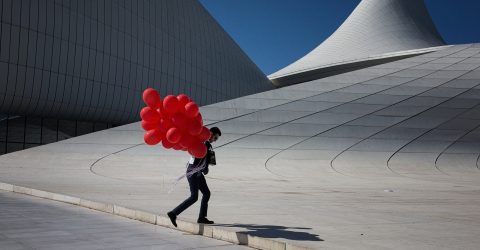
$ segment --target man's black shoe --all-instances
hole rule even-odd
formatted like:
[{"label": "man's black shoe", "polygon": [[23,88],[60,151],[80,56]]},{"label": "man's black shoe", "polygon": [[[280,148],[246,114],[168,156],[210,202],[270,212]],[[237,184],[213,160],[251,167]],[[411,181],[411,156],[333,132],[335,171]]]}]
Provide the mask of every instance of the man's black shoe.
[{"label": "man's black shoe", "polygon": [[208,224],[214,224],[214,221],[211,221],[206,218],[199,218],[197,221],[197,223]]},{"label": "man's black shoe", "polygon": [[177,227],[176,220],[176,215],[172,212],[168,212],[167,214],[171,221],[174,226]]}]

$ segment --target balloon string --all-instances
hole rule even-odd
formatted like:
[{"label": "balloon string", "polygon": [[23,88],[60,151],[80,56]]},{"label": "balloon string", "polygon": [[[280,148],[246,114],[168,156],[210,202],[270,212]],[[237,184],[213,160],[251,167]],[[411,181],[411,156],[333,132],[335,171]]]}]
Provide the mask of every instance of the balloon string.
[{"label": "balloon string", "polygon": [[[183,174],[175,179],[171,188],[169,189],[168,194],[170,194],[175,188],[179,181],[185,177],[189,178],[190,177],[194,174],[199,172],[203,170],[206,167],[204,166],[202,167],[200,167],[194,168],[184,174]],[[189,163],[187,163],[186,167],[188,168]]]}]

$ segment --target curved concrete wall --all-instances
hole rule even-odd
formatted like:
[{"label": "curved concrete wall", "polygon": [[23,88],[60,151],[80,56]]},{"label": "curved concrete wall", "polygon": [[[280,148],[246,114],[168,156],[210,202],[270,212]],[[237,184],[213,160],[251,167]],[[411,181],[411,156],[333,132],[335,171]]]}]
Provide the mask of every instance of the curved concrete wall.
[{"label": "curved concrete wall", "polygon": [[1,4],[0,85],[0,113],[19,115],[102,122],[120,124],[138,120],[138,110],[142,107],[141,92],[148,87],[159,89],[162,95],[185,93],[193,97],[199,104],[204,105],[273,88],[267,78],[197,1],[106,1],[2,0]]},{"label": "curved concrete wall", "polygon": [[310,71],[327,66],[359,59],[366,59],[388,53],[445,45],[443,40],[436,29],[430,17],[423,1],[415,0],[363,0],[345,21],[330,37],[309,53],[295,62],[268,76],[273,81],[278,78]]}]

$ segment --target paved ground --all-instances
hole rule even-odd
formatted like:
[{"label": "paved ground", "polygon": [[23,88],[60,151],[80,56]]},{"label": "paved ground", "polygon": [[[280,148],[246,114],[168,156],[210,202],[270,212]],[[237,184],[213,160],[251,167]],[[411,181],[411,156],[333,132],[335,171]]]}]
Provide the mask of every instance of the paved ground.
[{"label": "paved ground", "polygon": [[[211,169],[207,179],[212,193],[208,217],[218,223],[216,227],[314,248],[331,249],[478,249],[480,241],[480,172],[478,165],[480,146],[480,45],[462,45],[403,60],[202,107],[206,125],[220,127],[224,134],[214,146],[219,164]],[[143,132],[138,122],[52,144],[0,156],[0,181],[13,184],[127,207],[158,214],[165,214],[189,195],[186,181],[181,181],[172,193],[168,193],[175,178],[184,172],[188,154],[144,145]],[[198,203],[180,216],[182,220],[195,221],[198,215]]]},{"label": "paved ground", "polygon": [[229,250],[250,248],[231,244],[221,241],[200,236],[184,234],[178,231],[148,224],[76,206],[30,196],[0,191],[0,250],[43,249],[47,250],[56,249],[167,249],[222,249]]}]

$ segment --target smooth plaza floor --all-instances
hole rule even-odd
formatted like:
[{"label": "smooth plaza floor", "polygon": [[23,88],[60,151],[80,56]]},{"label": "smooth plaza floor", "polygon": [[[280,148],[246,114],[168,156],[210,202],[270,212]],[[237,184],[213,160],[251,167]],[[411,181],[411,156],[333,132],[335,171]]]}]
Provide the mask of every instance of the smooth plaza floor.
[{"label": "smooth plaza floor", "polygon": [[247,247],[235,245],[221,241],[194,235],[185,234],[180,232],[116,216],[85,208],[63,203],[10,192],[0,191],[0,249],[18,250],[43,249],[47,250],[56,249],[152,249],[195,249],[200,248],[232,250],[237,249],[252,249]]}]

